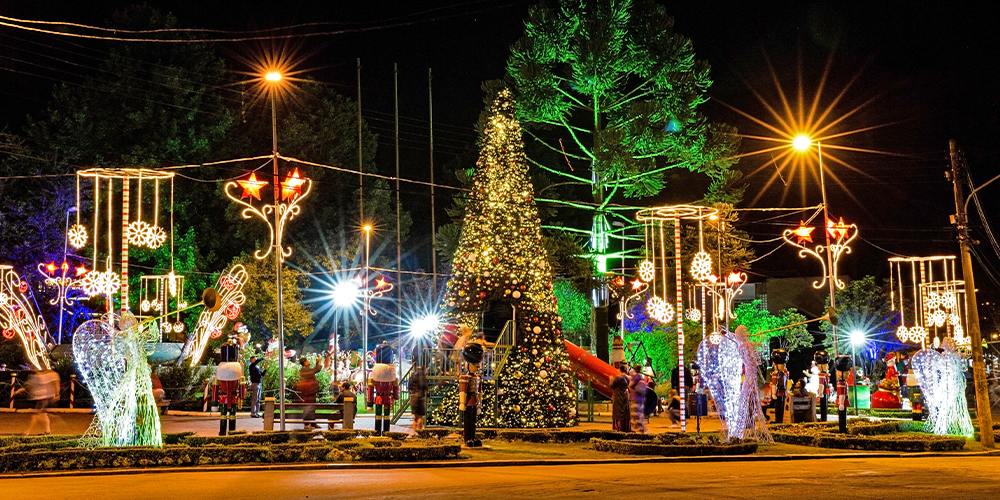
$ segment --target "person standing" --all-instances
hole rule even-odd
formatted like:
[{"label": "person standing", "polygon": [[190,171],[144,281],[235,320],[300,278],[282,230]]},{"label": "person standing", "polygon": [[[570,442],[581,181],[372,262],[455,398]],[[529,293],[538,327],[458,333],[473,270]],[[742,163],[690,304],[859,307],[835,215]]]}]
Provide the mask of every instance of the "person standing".
[{"label": "person standing", "polygon": [[51,434],[50,421],[48,413],[50,406],[58,402],[60,380],[58,375],[54,370],[45,369],[36,373],[29,378],[24,388],[15,391],[14,395],[23,392],[27,392],[29,400],[35,401],[36,412],[32,416],[25,435],[31,435],[35,429],[36,425],[42,425],[44,429],[44,434]]},{"label": "person standing", "polygon": [[424,428],[424,420],[426,412],[426,407],[425,398],[428,387],[425,371],[422,361],[422,351],[415,348],[412,355],[413,367],[409,379],[407,389],[408,389],[411,412],[413,416],[413,427],[414,431]]},{"label": "person standing", "polygon": [[252,418],[260,418],[260,407],[262,391],[262,379],[266,372],[266,369],[262,370],[258,365],[264,360],[253,355],[248,369],[250,382],[251,405],[250,410]]},{"label": "person standing", "polygon": [[303,428],[309,430],[318,428],[315,421],[315,407],[316,399],[319,388],[319,384],[316,374],[324,368],[318,361],[315,367],[311,366],[309,360],[304,357],[300,359],[300,377],[297,387],[301,401],[307,404],[303,409]]},{"label": "person standing", "polygon": [[619,375],[613,377],[610,383],[612,390],[612,426],[614,431],[623,432],[631,432],[629,409],[629,402],[628,393],[629,379],[623,366],[618,366],[620,371]]},{"label": "person standing", "polygon": [[629,383],[630,405],[631,415],[632,413],[631,427],[634,432],[648,433],[645,423],[644,412],[644,406],[647,387],[644,374],[643,376],[640,365],[635,365],[630,373],[631,379]]}]

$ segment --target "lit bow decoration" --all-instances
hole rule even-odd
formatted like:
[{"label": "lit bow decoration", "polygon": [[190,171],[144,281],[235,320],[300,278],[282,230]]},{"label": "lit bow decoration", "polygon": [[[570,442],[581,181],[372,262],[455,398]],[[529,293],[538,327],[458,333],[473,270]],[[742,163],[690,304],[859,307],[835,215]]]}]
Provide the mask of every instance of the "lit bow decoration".
[{"label": "lit bow decoration", "polygon": [[[807,247],[804,243],[813,243],[812,233],[815,228],[807,226],[803,223],[796,229],[786,229],[782,235],[785,242],[799,248],[799,257],[810,255],[817,258],[820,262],[823,269],[822,280],[812,282],[815,289],[823,288],[826,284],[826,280],[830,277],[838,289],[844,289],[845,285],[838,277],[838,261],[842,254],[851,252],[850,243],[858,236],[858,227],[854,224],[845,224],[842,218],[836,223],[827,218],[826,230],[830,237],[829,249],[824,245],[817,245],[812,248]],[[826,259],[821,254],[829,250],[832,268],[828,274]]]},{"label": "lit bow decoration", "polygon": [[610,289],[615,297],[620,299],[620,311],[618,315],[618,320],[629,319],[633,319],[634,315],[629,310],[632,303],[638,300],[649,288],[649,284],[638,278],[628,282],[628,287],[623,276],[619,276],[610,281]]}]

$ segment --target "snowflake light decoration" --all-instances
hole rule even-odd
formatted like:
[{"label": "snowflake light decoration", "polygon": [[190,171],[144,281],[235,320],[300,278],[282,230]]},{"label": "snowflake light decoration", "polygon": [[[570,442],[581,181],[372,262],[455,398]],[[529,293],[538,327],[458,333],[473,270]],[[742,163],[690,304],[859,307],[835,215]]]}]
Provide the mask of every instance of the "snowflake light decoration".
[{"label": "snowflake light decoration", "polygon": [[942,327],[946,322],[949,316],[943,310],[939,309],[935,309],[928,314],[926,319],[927,323],[932,324],[937,327]]},{"label": "snowflake light decoration", "polygon": [[916,325],[911,327],[901,326],[897,329],[897,337],[904,342],[922,343],[927,336],[927,330],[920,325]]},{"label": "snowflake light decoration", "polygon": [[643,281],[648,282],[652,281],[655,276],[655,269],[653,263],[649,261],[643,261],[639,267],[639,276]]},{"label": "snowflake light decoration", "polygon": [[653,296],[648,301],[646,307],[649,316],[663,323],[670,322],[674,317],[674,307],[658,296]]},{"label": "snowflake light decoration", "polygon": [[69,228],[68,239],[70,245],[77,249],[83,248],[86,244],[88,239],[88,234],[86,229],[83,225],[75,224]]},{"label": "snowflake light decoration", "polygon": [[167,238],[166,232],[158,226],[152,225],[142,221],[133,221],[126,227],[126,234],[129,244],[146,247],[150,249],[156,249],[163,245]]},{"label": "snowflake light decoration", "polygon": [[689,320],[696,322],[700,321],[702,317],[701,311],[694,307],[686,309],[686,315]]},{"label": "snowflake light decoration", "polygon": [[700,250],[694,257],[692,261],[690,271],[693,278],[699,281],[707,281],[712,274],[711,256],[706,252]]},{"label": "snowflake light decoration", "polygon": [[936,292],[930,292],[926,294],[923,300],[924,303],[928,309],[935,309],[939,308],[942,304],[942,296]]},{"label": "snowflake light decoration", "polygon": [[78,283],[81,290],[89,297],[93,297],[99,295],[111,295],[117,292],[121,286],[118,276],[113,271],[98,271],[94,270],[86,274]]}]

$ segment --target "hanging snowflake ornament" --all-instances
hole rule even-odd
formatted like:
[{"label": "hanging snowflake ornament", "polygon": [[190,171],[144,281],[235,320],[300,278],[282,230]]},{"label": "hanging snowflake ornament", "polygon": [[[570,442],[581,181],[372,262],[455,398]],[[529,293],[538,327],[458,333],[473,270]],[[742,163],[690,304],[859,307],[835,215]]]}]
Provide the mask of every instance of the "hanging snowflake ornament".
[{"label": "hanging snowflake ornament", "polygon": [[692,321],[697,322],[701,321],[702,315],[700,311],[696,308],[689,308],[685,311],[688,319]]},{"label": "hanging snowflake ornament", "polygon": [[152,225],[142,221],[133,221],[126,228],[126,236],[130,245],[143,246],[152,249],[157,249],[166,241],[167,235],[165,231],[158,226]]},{"label": "hanging snowflake ornament", "polygon": [[949,292],[942,294],[941,304],[943,308],[950,310],[955,308],[957,302],[955,293]]},{"label": "hanging snowflake ornament", "polygon": [[99,295],[111,295],[118,291],[121,285],[118,277],[113,271],[93,271],[86,274],[79,282],[79,288],[89,297],[93,297]]},{"label": "hanging snowflake ornament", "polygon": [[88,234],[86,228],[79,224],[75,224],[70,227],[67,237],[70,245],[77,249],[83,248],[86,244],[88,239]]},{"label": "hanging snowflake ornament", "polygon": [[653,280],[655,276],[655,269],[653,263],[649,261],[643,261],[639,267],[639,277],[644,281],[649,282]]},{"label": "hanging snowflake ornament", "polygon": [[930,292],[925,295],[923,302],[925,306],[929,309],[936,309],[942,305],[942,299],[941,295],[936,292]]},{"label": "hanging snowflake ornament", "polygon": [[674,317],[674,310],[672,306],[660,297],[654,296],[649,299],[646,306],[649,316],[663,323],[670,322]]},{"label": "hanging snowflake ornament", "polygon": [[927,323],[932,324],[936,327],[943,327],[947,320],[947,314],[943,310],[939,309],[935,309],[927,315]]},{"label": "hanging snowflake ornament", "polygon": [[692,261],[690,271],[692,276],[695,280],[702,281],[707,281],[712,274],[711,256],[707,252],[699,251],[694,257]]}]

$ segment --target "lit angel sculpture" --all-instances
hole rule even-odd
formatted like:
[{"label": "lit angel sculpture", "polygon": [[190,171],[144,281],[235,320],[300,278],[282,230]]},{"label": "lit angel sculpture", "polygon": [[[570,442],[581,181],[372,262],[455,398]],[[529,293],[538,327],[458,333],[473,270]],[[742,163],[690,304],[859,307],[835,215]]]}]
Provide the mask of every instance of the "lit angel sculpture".
[{"label": "lit angel sculpture", "polygon": [[940,344],[941,352],[933,349],[924,349],[916,353],[911,360],[911,364],[921,389],[925,406],[928,410],[928,417],[924,424],[924,431],[940,435],[958,435],[971,437],[973,433],[965,392],[966,382],[964,374],[967,359],[957,350],[953,339],[947,338]]},{"label": "lit angel sculpture", "polygon": [[716,403],[722,425],[721,435],[726,440],[732,439],[751,440],[773,443],[773,438],[767,428],[767,423],[760,404],[756,372],[760,359],[759,351],[749,339],[747,327],[741,325],[733,332],[726,332],[718,344],[703,340],[698,352],[699,363],[702,368],[702,375]]}]

